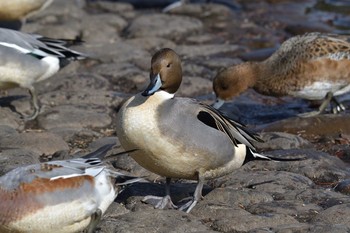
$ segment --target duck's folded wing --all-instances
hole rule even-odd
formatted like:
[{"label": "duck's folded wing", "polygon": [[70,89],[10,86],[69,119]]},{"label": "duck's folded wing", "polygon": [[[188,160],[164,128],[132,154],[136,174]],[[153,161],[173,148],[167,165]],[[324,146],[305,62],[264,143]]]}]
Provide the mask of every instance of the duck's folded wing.
[{"label": "duck's folded wing", "polygon": [[20,167],[13,170],[0,177],[0,187],[7,189],[13,189],[17,188],[21,184],[26,183],[30,183],[36,179],[42,179],[55,180],[60,178],[64,179],[87,175],[94,177],[98,175],[105,167],[101,163],[99,159],[76,159],[72,160],[59,161],[37,164],[29,165],[24,167]]},{"label": "duck's folded wing", "polygon": [[78,44],[82,42],[80,39],[67,40],[65,39],[53,39],[41,36],[41,35],[28,34],[13,30],[0,28],[0,45],[13,48],[22,53],[27,54],[32,54],[38,58],[45,57],[49,55],[54,56],[58,58],[64,58],[73,60],[86,58],[88,56],[86,55],[70,49],[66,47],[74,44]]},{"label": "duck's folded wing", "polygon": [[247,128],[242,124],[237,122],[230,119],[224,115],[218,110],[208,105],[200,103],[201,109],[197,115],[198,119],[207,125],[225,133],[236,147],[239,143],[244,144],[253,149],[254,147],[252,141],[260,142],[262,141],[255,133],[249,132]]}]

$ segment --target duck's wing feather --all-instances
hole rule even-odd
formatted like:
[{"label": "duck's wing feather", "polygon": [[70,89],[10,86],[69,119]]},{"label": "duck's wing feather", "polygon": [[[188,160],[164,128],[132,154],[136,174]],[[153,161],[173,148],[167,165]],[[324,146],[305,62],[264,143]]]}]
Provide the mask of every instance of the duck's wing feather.
[{"label": "duck's wing feather", "polygon": [[71,40],[61,39],[54,39],[41,36],[42,35],[29,34],[13,30],[1,28],[0,31],[0,46],[10,47],[17,50],[19,52],[27,54],[31,54],[39,58],[45,57],[49,55],[57,57],[57,58],[73,60],[86,58],[87,55],[77,52],[66,47],[74,44],[78,44],[82,42],[79,38]]},{"label": "duck's wing feather", "polygon": [[230,141],[236,146],[241,143],[246,145],[251,148],[254,148],[252,141],[262,141],[256,135],[248,131],[245,126],[230,119],[217,110],[210,106],[199,102],[193,99],[185,98],[179,98],[179,97],[170,100],[159,108],[161,118],[158,119],[161,124],[160,128],[164,130],[164,135],[170,135],[174,138],[178,137],[178,135],[182,135],[186,141],[193,141],[187,144],[198,144],[197,147],[201,147],[204,144],[208,144],[207,147],[218,147],[222,142],[221,146],[232,147],[228,141]]},{"label": "duck's wing feather", "polygon": [[74,159],[72,160],[58,161],[39,164],[35,164],[17,168],[7,173],[0,178],[0,186],[5,189],[15,189],[20,185],[26,183],[30,183],[36,179],[40,179],[55,180],[60,178],[64,179],[69,178],[87,175],[94,177],[104,170],[105,168],[99,159]]},{"label": "duck's wing feather", "polygon": [[253,146],[252,141],[263,142],[255,133],[249,132],[247,128],[242,124],[238,122],[232,120],[223,114],[218,110],[208,105],[199,102],[200,107],[202,110],[197,114],[197,118],[205,124],[216,129],[225,133],[236,147],[239,143],[244,144],[253,149],[254,149],[254,144]]}]

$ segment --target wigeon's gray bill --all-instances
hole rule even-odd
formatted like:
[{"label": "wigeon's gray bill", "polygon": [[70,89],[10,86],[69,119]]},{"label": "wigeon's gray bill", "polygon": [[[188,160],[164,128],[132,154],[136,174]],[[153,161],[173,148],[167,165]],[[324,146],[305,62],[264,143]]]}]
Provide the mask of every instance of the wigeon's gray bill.
[{"label": "wigeon's gray bill", "polygon": [[145,91],[130,98],[120,109],[117,118],[117,134],[124,149],[128,150],[136,148],[140,149],[130,154],[139,164],[150,171],[160,175],[166,177],[166,197],[160,197],[146,196],[145,201],[154,203],[157,208],[176,207],[171,201],[169,189],[171,178],[178,178],[198,181],[193,200],[180,207],[180,209],[190,212],[202,196],[202,188],[205,180],[223,176],[239,168],[248,161],[256,159],[271,160],[271,158],[255,153],[253,143],[260,140],[255,134],[251,133],[240,123],[233,121],[222,115],[219,111],[208,105],[200,103],[193,99],[173,97],[180,86],[182,79],[181,59],[173,50],[165,48],[159,51],[152,57],[150,79],[150,84]]},{"label": "wigeon's gray bill", "polygon": [[[95,155],[99,157],[103,156],[111,147],[111,145],[107,145],[88,155],[84,158],[60,161],[55,161],[21,167],[15,169],[0,177],[0,233],[14,232],[37,233],[59,232],[63,233],[78,232],[86,229],[87,232],[93,232],[101,217],[120,191],[117,185],[121,185],[136,182],[141,178],[129,177],[120,173],[106,168],[99,158],[94,158]],[[122,182],[120,178],[125,178]]]},{"label": "wigeon's gray bill", "polygon": [[272,96],[284,96],[288,95],[311,100],[324,100],[317,111],[300,115],[303,116],[312,116],[321,113],[326,109],[330,102],[334,102],[333,114],[342,111],[346,108],[333,97],[341,95],[350,91],[350,39],[343,36],[315,33],[310,33],[300,36],[295,36],[284,42],[274,54],[264,61],[260,62],[247,62],[234,66],[229,67],[218,73],[213,82],[213,88],[217,98],[214,107],[219,108],[224,102],[234,97],[239,95],[248,88],[253,88],[259,93]]},{"label": "wigeon's gray bill", "polygon": [[33,84],[44,80],[52,76],[71,61],[84,59],[88,56],[65,47],[74,44],[81,43],[81,40],[68,40],[54,39],[36,35],[28,34],[13,30],[0,28],[0,89],[7,89],[17,87],[25,88],[28,89],[32,99],[32,103],[34,110],[33,114],[32,114],[25,119],[30,120],[34,119],[38,116],[40,109],[39,101]]}]

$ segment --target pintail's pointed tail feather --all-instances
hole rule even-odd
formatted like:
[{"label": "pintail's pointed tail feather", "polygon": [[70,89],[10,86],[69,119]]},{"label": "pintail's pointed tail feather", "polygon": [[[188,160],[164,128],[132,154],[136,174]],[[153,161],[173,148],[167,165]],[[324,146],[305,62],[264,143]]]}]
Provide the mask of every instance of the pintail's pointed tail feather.
[{"label": "pintail's pointed tail feather", "polygon": [[88,154],[82,157],[82,158],[87,159],[92,158],[96,158],[103,159],[107,153],[112,147],[116,145],[116,143],[109,143],[111,144],[107,144]]},{"label": "pintail's pointed tail feather", "polygon": [[247,152],[245,160],[243,164],[245,164],[249,162],[249,161],[258,160],[263,160],[279,162],[286,162],[299,161],[307,159],[308,158],[303,157],[299,158],[279,158],[263,155],[258,153],[247,147]]},{"label": "pintail's pointed tail feather", "polygon": [[149,182],[144,178],[146,177],[139,177],[131,175],[127,175],[123,173],[117,171],[111,170],[109,169],[108,171],[110,175],[111,176],[115,178],[115,184],[119,186],[127,185],[130,184],[138,182]]},{"label": "pintail's pointed tail feather", "polygon": [[46,45],[46,47],[39,47],[39,50],[44,51],[45,53],[53,55],[59,57],[57,58],[72,60],[81,60],[86,58],[90,56],[89,55],[73,50],[67,47],[74,45],[79,45],[83,43],[83,41],[79,38],[70,40],[68,39],[56,39],[38,36],[37,35],[37,39]]}]

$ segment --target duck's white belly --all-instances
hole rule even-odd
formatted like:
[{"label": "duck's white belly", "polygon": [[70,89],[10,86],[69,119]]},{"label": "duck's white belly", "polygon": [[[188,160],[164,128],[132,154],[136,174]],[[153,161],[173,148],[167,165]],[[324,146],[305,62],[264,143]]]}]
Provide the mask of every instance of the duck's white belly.
[{"label": "duck's white belly", "polygon": [[[143,102],[146,98],[137,95],[126,102],[118,114],[118,120],[117,133],[122,145],[126,150],[133,149],[141,149],[131,154],[135,161],[150,171],[163,176],[177,178],[196,179],[196,172],[199,169],[201,157],[184,150],[180,143],[176,143],[178,139],[170,139],[165,135],[162,134],[157,123],[157,101],[149,101]],[[179,142],[182,140],[179,137]]]},{"label": "duck's white belly", "polygon": [[[79,197],[70,200],[70,197],[64,198],[65,193],[62,190],[47,196],[37,197],[41,200],[48,200],[48,202],[55,197],[50,195],[56,195],[65,201],[61,203],[57,204],[48,205],[35,211],[24,216],[14,221],[4,224],[4,226],[0,226],[0,232],[15,232],[38,233],[45,233],[49,232],[62,233],[70,233],[82,231],[90,224],[92,215],[96,213],[97,210],[101,210],[102,214],[103,214],[116,197],[116,192],[107,171],[104,170],[94,178],[94,190],[88,189],[82,189]],[[19,209],[21,213],[21,206]]]},{"label": "duck's white belly", "polygon": [[77,232],[85,229],[88,225],[90,223],[91,217],[90,218],[91,213],[87,213],[84,207],[80,201],[76,201],[69,203],[63,203],[58,205],[45,207],[36,213],[23,218],[20,220],[11,223],[7,226],[3,226],[4,230],[0,227],[1,232],[16,232],[39,233],[45,233],[49,232],[66,233]]},{"label": "duck's white belly", "polygon": [[350,91],[350,85],[344,85],[344,83],[338,83],[326,81],[317,81],[319,82],[314,82],[312,85],[306,86],[302,89],[298,91],[294,91],[290,92],[290,95],[301,98],[312,100],[322,100],[326,96],[328,92],[332,92],[334,96],[341,95],[345,93]]}]

